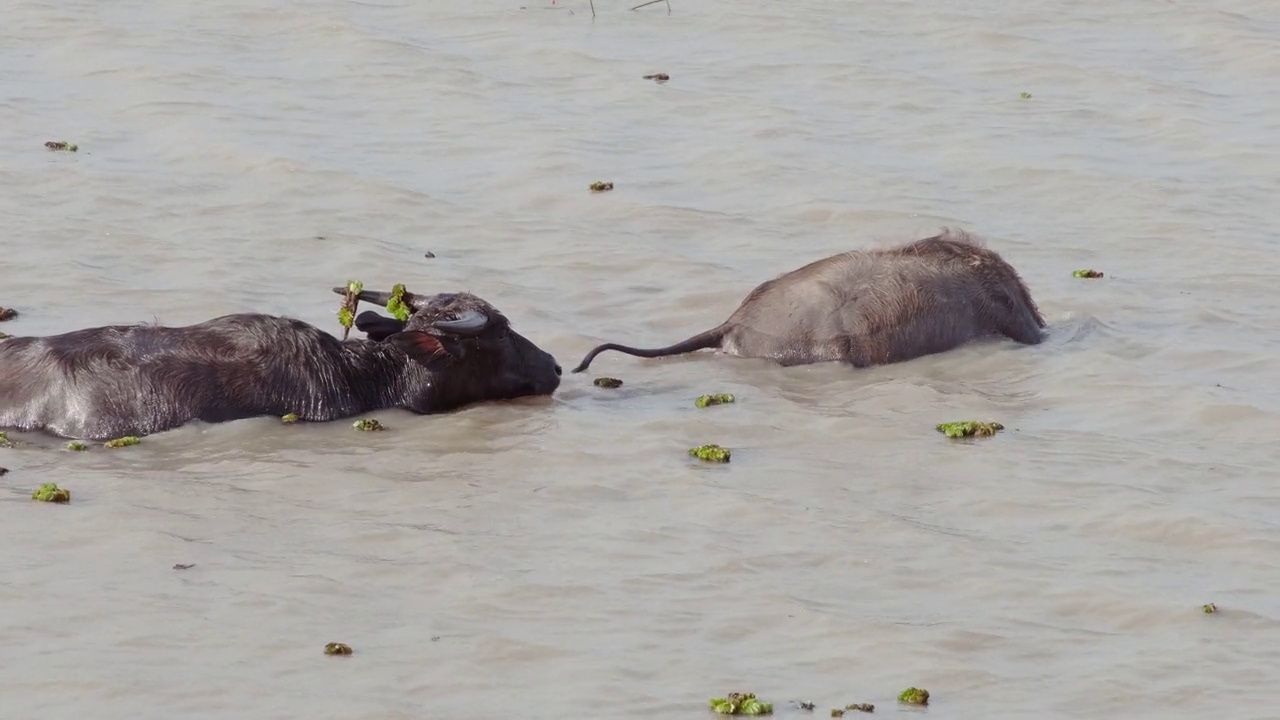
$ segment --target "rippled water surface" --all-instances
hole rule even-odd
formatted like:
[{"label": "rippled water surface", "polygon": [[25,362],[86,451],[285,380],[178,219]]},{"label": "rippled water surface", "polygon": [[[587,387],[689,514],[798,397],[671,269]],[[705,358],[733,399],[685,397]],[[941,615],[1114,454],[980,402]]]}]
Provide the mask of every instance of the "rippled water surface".
[{"label": "rippled water surface", "polygon": [[[945,225],[979,233],[1023,273],[1052,326],[1043,346],[984,343],[889,368],[784,367],[708,354],[654,361],[606,353],[549,399],[477,406],[442,417],[379,412],[388,433],[356,434],[347,423],[287,427],[270,418],[173,430],[125,450],[70,453],[46,436],[1,453],[0,716],[7,718],[707,718],[706,700],[740,688],[774,701],[779,718],[822,717],[836,704],[875,702],[876,715],[952,718],[1277,718],[1280,657],[1280,318],[1280,6],[1272,2],[749,2],[678,0],[632,12],[623,0],[548,2],[6,2],[0,32],[0,303],[23,312],[4,332],[42,335],[113,322],[189,323],[236,311],[283,313],[338,330],[332,286],[355,276],[372,286],[480,293],[569,368],[598,341],[662,346],[717,324],[757,282],[831,253],[923,237]],[[933,424],[968,417],[1002,420],[1007,431],[981,442],[947,441]],[[729,466],[696,465],[684,450],[709,441],[735,449]],[[30,489],[51,480],[74,490],[71,506],[32,504]],[[928,710],[899,708],[895,693],[914,684],[933,693]],[[737,404],[698,411],[692,398],[715,390],[737,393]],[[328,641],[352,644],[351,658],[323,656]],[[592,387],[595,374],[625,379],[618,391]],[[56,138],[79,143],[77,154],[44,150]],[[1105,271],[1103,280],[1072,279],[1079,267]]]}]

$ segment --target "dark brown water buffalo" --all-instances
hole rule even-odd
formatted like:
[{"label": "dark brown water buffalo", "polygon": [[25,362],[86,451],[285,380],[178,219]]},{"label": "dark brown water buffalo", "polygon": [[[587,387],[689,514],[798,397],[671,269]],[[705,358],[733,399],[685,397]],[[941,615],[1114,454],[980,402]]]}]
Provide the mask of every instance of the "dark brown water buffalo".
[{"label": "dark brown water buffalo", "polygon": [[607,342],[591,350],[573,372],[583,372],[598,354],[609,349],[648,359],[711,348],[739,357],[766,358],[787,366],[839,360],[860,367],[892,363],[949,350],[980,337],[1002,335],[1029,346],[1040,343],[1045,322],[1026,287],[1014,269],[998,255],[964,232],[944,230],[941,234],[889,249],[849,252],[822,259],[768,281],[754,289],[725,323],[664,349],[640,349]]},{"label": "dark brown water buffalo", "polygon": [[[480,401],[553,394],[560,384],[561,369],[552,356],[511,329],[508,320],[487,302],[471,294],[406,295],[402,298],[413,312],[406,322],[361,312],[360,325],[369,330],[370,339],[341,340],[307,322],[263,314],[235,314],[184,327],[145,325],[99,327],[44,337],[15,337],[0,341],[0,429],[44,431],[60,436],[96,440],[161,432],[192,421],[221,422],[257,416],[295,414],[304,421],[329,421],[381,409],[403,408],[420,414],[442,412]],[[385,306],[390,294],[364,291],[359,299]]]}]

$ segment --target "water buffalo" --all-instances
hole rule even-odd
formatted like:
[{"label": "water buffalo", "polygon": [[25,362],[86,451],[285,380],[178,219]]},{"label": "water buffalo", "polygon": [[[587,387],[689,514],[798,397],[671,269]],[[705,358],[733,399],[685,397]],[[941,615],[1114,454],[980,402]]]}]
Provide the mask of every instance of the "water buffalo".
[{"label": "water buffalo", "polygon": [[[221,422],[257,416],[295,414],[304,421],[329,421],[381,409],[400,408],[424,414],[451,410],[474,402],[551,394],[559,387],[561,370],[554,357],[511,329],[508,320],[485,300],[467,293],[427,295],[404,294],[403,299],[412,312],[406,323],[365,311],[359,321],[371,338],[343,340],[300,320],[261,314],[232,314],[185,327],[145,325],[99,327],[44,337],[15,337],[0,341],[0,429],[43,431],[65,437],[95,440],[156,433],[194,421]],[[359,299],[386,307],[389,293],[363,291]]]},{"label": "water buffalo", "polygon": [[821,259],[755,287],[724,324],[663,349],[640,349],[607,342],[591,350],[573,372],[583,372],[598,354],[609,349],[648,359],[712,348],[740,357],[765,358],[786,366],[841,360],[857,367],[894,363],[948,350],[983,336],[1002,335],[1029,346],[1040,343],[1045,322],[1018,273],[996,253],[965,232],[945,230],[938,235],[888,249],[848,252]]}]

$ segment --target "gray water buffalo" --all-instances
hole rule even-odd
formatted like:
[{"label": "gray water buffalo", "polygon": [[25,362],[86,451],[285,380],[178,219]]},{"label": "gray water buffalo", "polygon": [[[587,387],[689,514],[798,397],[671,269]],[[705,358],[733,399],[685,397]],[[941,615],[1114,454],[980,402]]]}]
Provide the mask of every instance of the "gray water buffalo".
[{"label": "gray water buffalo", "polygon": [[[14,337],[0,341],[0,429],[43,431],[64,437],[97,440],[156,433],[195,421],[222,422],[258,416],[295,414],[304,421],[330,421],[382,409],[400,408],[423,414],[443,412],[481,401],[553,394],[560,384],[561,369],[554,357],[511,329],[508,320],[485,300],[467,293],[427,295],[405,294],[402,299],[412,312],[406,322],[362,312],[357,327],[366,331],[370,338],[343,340],[300,320],[262,314],[232,314],[185,327],[145,325],[99,327],[44,337]],[[359,299],[386,307],[390,294],[363,290]]]},{"label": "gray water buffalo", "polygon": [[573,372],[583,372],[600,352],[613,350],[640,357],[654,358],[713,348],[733,356],[768,359],[786,366],[841,360],[858,368],[893,363],[949,350],[983,336],[1000,335],[1030,346],[1040,343],[1045,322],[1023,281],[1012,267],[997,254],[966,233],[946,229],[938,235],[888,249],[847,252],[820,260],[763,283],[752,291],[725,323],[666,348],[642,349],[607,342],[591,350]]}]

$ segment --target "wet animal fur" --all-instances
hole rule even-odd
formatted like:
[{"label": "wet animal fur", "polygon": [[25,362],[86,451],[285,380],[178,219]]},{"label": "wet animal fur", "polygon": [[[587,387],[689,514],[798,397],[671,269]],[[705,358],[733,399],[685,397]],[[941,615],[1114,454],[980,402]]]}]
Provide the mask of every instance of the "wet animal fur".
[{"label": "wet animal fur", "polygon": [[1001,335],[1028,346],[1040,343],[1046,323],[1022,279],[1007,262],[968,233],[945,229],[940,234],[887,249],[852,251],[822,259],[765,282],[753,290],[723,324],[669,347],[646,350],[607,342],[591,350],[573,372],[583,372],[600,352],[613,350],[640,357],[660,357],[713,348],[733,356],[768,359],[787,366],[840,360],[857,367],[894,363],[949,350],[984,336]]},{"label": "wet animal fur", "polygon": [[[361,325],[370,328],[371,339],[343,340],[300,320],[261,314],[232,314],[182,328],[146,324],[99,327],[45,337],[15,337],[0,341],[0,429],[44,431],[60,436],[97,440],[161,432],[192,421],[221,422],[257,416],[296,414],[304,421],[329,421],[381,409],[401,408],[420,413],[442,412],[479,401],[552,394],[558,386],[560,370],[553,357],[511,329],[506,318],[485,301],[467,293],[406,297],[414,312],[406,323],[369,312],[361,313]],[[477,319],[465,330],[457,327],[460,317]]]}]

